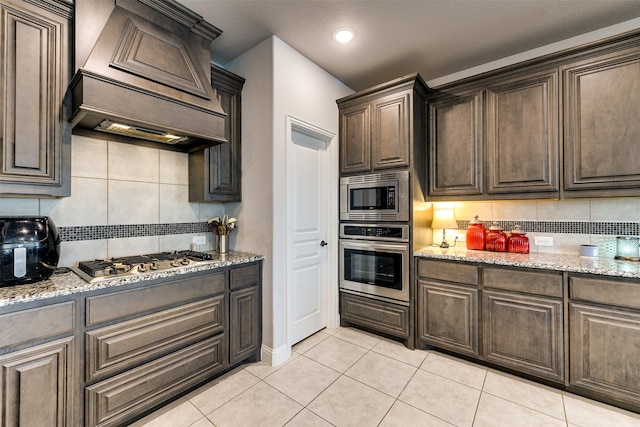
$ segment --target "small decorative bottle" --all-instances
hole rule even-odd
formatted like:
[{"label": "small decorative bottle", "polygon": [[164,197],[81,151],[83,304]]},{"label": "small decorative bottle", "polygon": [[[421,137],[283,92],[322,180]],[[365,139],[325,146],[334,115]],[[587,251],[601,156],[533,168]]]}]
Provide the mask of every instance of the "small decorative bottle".
[{"label": "small decorative bottle", "polygon": [[466,232],[466,243],[467,249],[474,250],[485,250],[485,245],[486,235],[487,231],[481,221],[479,221],[479,217],[477,214],[472,221],[470,221],[468,228]]},{"label": "small decorative bottle", "polygon": [[515,225],[513,230],[508,238],[508,252],[528,254],[530,248],[529,239],[526,235],[526,233],[521,230],[519,225]]},{"label": "small decorative bottle", "polygon": [[504,232],[502,228],[498,226],[497,222],[494,222],[486,236],[486,251],[507,252],[507,236]]}]

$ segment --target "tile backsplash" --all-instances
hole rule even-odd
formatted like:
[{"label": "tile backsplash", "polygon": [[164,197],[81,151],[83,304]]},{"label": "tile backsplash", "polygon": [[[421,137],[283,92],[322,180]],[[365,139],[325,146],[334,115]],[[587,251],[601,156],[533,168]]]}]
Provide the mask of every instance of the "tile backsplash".
[{"label": "tile backsplash", "polygon": [[[206,219],[224,214],[225,204],[188,203],[188,154],[149,148],[74,135],[72,142],[72,197],[58,199],[0,198],[0,215],[46,215],[52,218],[60,231],[62,242],[60,266],[71,266],[82,260],[163,251],[188,249],[195,235],[206,235],[207,243],[198,247],[201,251],[215,248],[215,237],[207,230]],[[453,202],[458,229],[447,232],[463,237],[468,223],[476,215],[488,226],[495,220],[508,232],[517,222],[530,237],[532,252],[579,254],[579,245],[588,244],[599,246],[601,256],[615,256],[615,235],[640,235],[640,197],[615,199]],[[536,235],[553,237],[553,246],[535,246]],[[434,240],[439,242],[440,233],[434,233]],[[231,248],[234,249],[235,238],[232,234]]]},{"label": "tile backsplash", "polygon": [[51,217],[59,230],[62,242],[60,266],[72,266],[83,260],[164,251],[189,249],[195,235],[205,235],[208,243],[199,246],[198,250],[209,250],[215,248],[214,235],[207,230],[206,219],[224,214],[224,204],[188,203],[188,154],[72,135],[72,197],[58,199],[0,198],[0,215],[45,215]]},{"label": "tile backsplash", "polygon": [[[532,252],[579,254],[580,245],[598,245],[600,256],[607,257],[615,257],[616,243],[616,235],[631,235],[638,236],[640,232],[640,198],[618,198],[620,199],[509,201],[474,202],[457,202],[453,203],[458,229],[448,232],[460,237],[464,236],[469,221],[477,215],[487,228],[495,221],[508,233],[517,223],[526,232],[530,240]],[[553,246],[535,246],[535,236],[553,237]],[[435,233],[433,238],[438,241],[439,234]],[[436,207],[440,204],[434,203]]]}]

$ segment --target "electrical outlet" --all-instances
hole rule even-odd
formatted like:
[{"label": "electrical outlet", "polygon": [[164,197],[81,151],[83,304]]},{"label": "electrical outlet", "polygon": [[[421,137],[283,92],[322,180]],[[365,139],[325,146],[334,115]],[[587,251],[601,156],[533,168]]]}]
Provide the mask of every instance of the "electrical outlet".
[{"label": "electrical outlet", "polygon": [[462,233],[460,234],[456,234],[457,239],[461,242],[465,242],[466,238],[466,233]]},{"label": "electrical outlet", "polygon": [[553,237],[549,236],[535,236],[535,244],[538,246],[553,246]]},{"label": "electrical outlet", "polygon": [[193,243],[199,245],[206,244],[206,236],[194,236],[192,242]]}]

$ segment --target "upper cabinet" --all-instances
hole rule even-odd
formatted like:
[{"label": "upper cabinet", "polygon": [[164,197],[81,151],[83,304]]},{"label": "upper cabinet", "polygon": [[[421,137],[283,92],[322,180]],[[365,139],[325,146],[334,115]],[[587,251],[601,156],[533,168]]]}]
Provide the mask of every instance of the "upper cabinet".
[{"label": "upper cabinet", "polygon": [[413,74],[337,100],[340,111],[340,174],[362,173],[393,168],[407,168],[413,166],[414,142],[422,141],[424,121],[424,103],[427,87],[418,75]]},{"label": "upper cabinet", "polygon": [[71,58],[70,29],[73,11],[70,2],[61,0],[38,1],[0,0],[0,20],[3,24],[0,43],[0,82],[3,101],[0,107],[0,196],[61,197],[70,196],[71,144],[71,128],[67,120],[70,106],[66,91],[70,80]]},{"label": "upper cabinet", "polygon": [[429,97],[428,197],[432,200],[463,200],[640,196],[640,170],[637,163],[640,158],[640,75],[640,33],[637,31],[512,66],[479,76],[435,88]]},{"label": "upper cabinet", "polygon": [[467,199],[498,198],[558,197],[560,188],[558,170],[559,156],[559,136],[558,73],[557,67],[548,70],[519,73],[499,79],[483,80],[472,85],[440,92],[431,99],[429,105],[429,171],[429,195],[432,199],[463,198]]},{"label": "upper cabinet", "polygon": [[229,142],[194,152],[189,154],[189,202],[241,202],[241,94],[245,79],[217,66],[211,64],[212,85],[216,90],[223,109],[227,115],[225,123],[225,136]]},{"label": "upper cabinet", "polygon": [[584,197],[640,195],[640,36],[634,40],[615,45],[596,56],[586,58],[563,68],[565,115],[564,139],[565,183],[565,197]]}]

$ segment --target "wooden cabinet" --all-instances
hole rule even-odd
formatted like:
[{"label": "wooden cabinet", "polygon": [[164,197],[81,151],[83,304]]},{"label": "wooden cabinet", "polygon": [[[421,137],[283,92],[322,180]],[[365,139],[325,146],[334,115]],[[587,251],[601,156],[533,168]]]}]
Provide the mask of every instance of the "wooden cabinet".
[{"label": "wooden cabinet", "polygon": [[84,425],[91,426],[123,425],[182,393],[191,389],[242,362],[259,360],[261,343],[261,262],[190,274],[183,278],[155,281],[159,283],[140,284],[127,289],[97,291],[85,298],[85,370],[84,374],[85,412]]},{"label": "wooden cabinet", "polygon": [[0,58],[3,65],[0,69],[0,83],[3,102],[0,107],[0,196],[61,197],[70,195],[71,146],[71,126],[67,120],[69,111],[69,97],[65,95],[71,72],[71,55],[70,32],[72,16],[72,3],[63,0],[35,1],[1,0],[0,5],[0,20],[3,24],[0,43]]},{"label": "wooden cabinet", "polygon": [[483,268],[483,360],[562,384],[565,378],[563,294],[562,273],[529,271],[521,269],[495,268]]},{"label": "wooden cabinet", "polygon": [[454,93],[450,95],[440,95],[430,99],[428,104],[429,124],[429,167],[428,180],[429,196],[435,200],[440,197],[454,196],[461,198],[466,198],[470,196],[481,196],[484,190],[483,183],[483,107],[484,93],[480,91],[473,91],[469,93]]},{"label": "wooden cabinet", "polygon": [[640,195],[640,170],[637,163],[640,158],[640,120],[640,36],[613,46],[601,53],[563,67],[564,93],[564,157],[565,197],[592,197],[633,196]]},{"label": "wooden cabinet", "polygon": [[76,373],[77,359],[75,353],[77,339],[74,335],[75,319],[75,302],[69,301],[41,307],[0,314],[0,364],[3,374],[0,378],[0,425],[5,426],[66,426],[75,424],[77,399]]},{"label": "wooden cabinet", "polygon": [[476,266],[431,260],[418,260],[417,285],[418,298],[417,335],[418,340],[426,344],[440,347],[470,356],[479,356],[479,347],[478,270]]},{"label": "wooden cabinet", "polygon": [[569,276],[570,300],[569,308],[570,316],[570,390],[592,396],[637,411],[640,406],[640,371],[637,363],[640,344],[640,287],[636,281],[624,280],[612,280],[581,276]]},{"label": "wooden cabinet", "polygon": [[547,70],[521,73],[496,80],[479,81],[470,86],[437,92],[429,102],[429,196],[434,200],[457,199],[550,197],[559,195],[559,132],[558,71],[557,67]]},{"label": "wooden cabinet", "polygon": [[260,265],[254,265],[235,269],[231,271],[230,314],[229,360],[231,364],[247,359],[258,362],[261,342],[261,291],[260,282],[261,278]]},{"label": "wooden cabinet", "polygon": [[417,264],[418,308],[417,338],[421,344],[441,348],[551,381],[563,384],[565,377],[563,278],[562,273],[533,271],[525,269],[486,267],[468,263],[423,259],[418,259]]},{"label": "wooden cabinet", "polygon": [[428,194],[432,200],[457,200],[640,196],[640,174],[636,162],[640,155],[640,123],[637,119],[640,114],[640,32],[636,31],[570,49],[434,88],[429,96],[429,147]]},{"label": "wooden cabinet", "polygon": [[485,118],[486,134],[485,171],[487,195],[532,193],[558,197],[560,188],[559,179],[559,151],[560,147],[559,128],[560,124],[558,90],[558,68],[554,67],[547,70],[526,73],[488,86]]},{"label": "wooden cabinet", "polygon": [[223,109],[227,114],[225,121],[225,136],[229,142],[194,152],[189,154],[189,202],[241,202],[241,94],[245,79],[217,66],[211,64],[212,85],[216,90]]},{"label": "wooden cabinet", "polygon": [[338,100],[340,112],[340,174],[364,173],[372,171],[393,168],[407,168],[413,165],[414,144],[421,144],[424,133],[424,102],[426,94],[426,84],[416,74],[392,81]]},{"label": "wooden cabinet", "polygon": [[[378,331],[396,337],[408,339],[411,333],[409,317],[410,310],[409,306],[401,305],[344,292],[340,292],[340,305],[341,323],[343,326],[350,323]],[[414,347],[408,340],[409,347]]]}]

